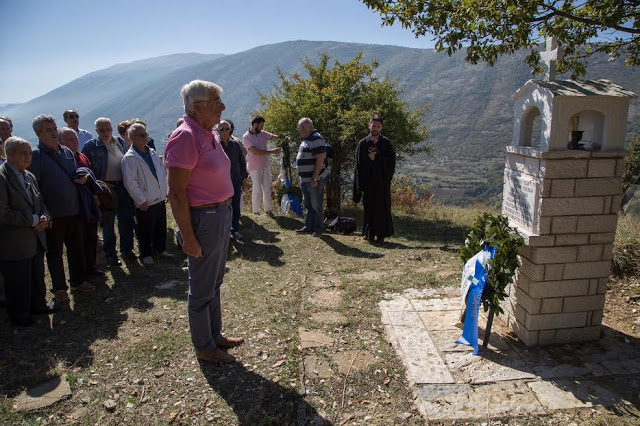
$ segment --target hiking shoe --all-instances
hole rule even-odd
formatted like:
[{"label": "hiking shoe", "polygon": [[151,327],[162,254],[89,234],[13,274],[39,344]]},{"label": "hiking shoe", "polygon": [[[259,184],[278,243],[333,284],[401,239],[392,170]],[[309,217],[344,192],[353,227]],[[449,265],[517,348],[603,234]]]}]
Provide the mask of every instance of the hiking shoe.
[{"label": "hiking shoe", "polygon": [[244,238],[243,237],[238,231],[235,231],[231,233],[231,236],[236,240],[240,241]]},{"label": "hiking shoe", "polygon": [[275,219],[275,216],[273,212],[272,211],[268,211],[267,210],[266,215],[269,217],[273,219]]},{"label": "hiking shoe", "polygon": [[54,292],[54,302],[57,303],[61,303],[69,301],[70,299],[68,295],[67,290],[58,290]]},{"label": "hiking shoe", "polygon": [[299,234],[306,233],[311,233],[312,231],[308,228],[306,226],[302,226],[304,227],[295,230],[295,232]]},{"label": "hiking shoe", "polygon": [[138,259],[138,256],[134,253],[131,251],[128,252],[122,255],[123,258],[129,260],[134,260]]},{"label": "hiking shoe", "polygon": [[152,257],[151,256],[147,256],[147,257],[142,258],[142,263],[147,266],[150,266],[154,264],[154,261]]},{"label": "hiking shoe", "polygon": [[75,285],[71,284],[71,290],[85,292],[92,292],[95,290],[95,286],[90,283],[86,281],[84,281],[80,283]]},{"label": "hiking shoe", "polygon": [[165,250],[166,251],[161,252],[158,256],[164,258],[171,259],[177,257],[174,254],[170,253]]}]

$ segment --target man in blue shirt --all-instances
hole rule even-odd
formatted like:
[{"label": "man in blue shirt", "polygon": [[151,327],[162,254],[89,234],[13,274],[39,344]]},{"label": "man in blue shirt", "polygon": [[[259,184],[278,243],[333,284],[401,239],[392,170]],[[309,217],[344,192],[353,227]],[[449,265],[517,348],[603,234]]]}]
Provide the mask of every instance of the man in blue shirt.
[{"label": "man in blue shirt", "polygon": [[75,130],[78,136],[78,140],[79,150],[81,150],[85,143],[93,138],[92,134],[84,129],[79,129],[79,115],[77,111],[72,109],[68,109],[63,114],[63,118],[67,125],[69,127]]}]

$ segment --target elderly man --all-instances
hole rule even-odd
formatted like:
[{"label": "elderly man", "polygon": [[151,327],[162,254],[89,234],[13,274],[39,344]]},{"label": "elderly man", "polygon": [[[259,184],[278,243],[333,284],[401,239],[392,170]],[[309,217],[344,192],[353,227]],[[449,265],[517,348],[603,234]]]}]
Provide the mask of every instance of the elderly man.
[{"label": "elderly man", "polygon": [[45,204],[52,216],[52,227],[46,230],[47,246],[47,264],[51,279],[56,303],[69,301],[63,262],[63,245],[66,246],[71,289],[89,292],[96,288],[86,281],[86,261],[84,251],[84,231],[77,185],[85,185],[87,176],[73,179],[77,168],[73,153],[67,148],[59,144],[57,126],[54,118],[49,115],[39,115],[33,119],[32,126],[39,139],[39,146],[33,150],[33,160],[28,169],[36,176]]},{"label": "elderly man", "polygon": [[2,116],[0,116],[0,164],[4,163],[5,157],[3,146],[4,142],[10,137],[12,136],[12,132],[13,128],[12,122],[10,118]]},{"label": "elderly man", "polygon": [[258,215],[260,212],[260,198],[262,197],[265,211],[268,216],[273,217],[273,204],[271,196],[271,164],[269,159],[269,155],[274,154],[279,154],[282,148],[267,148],[267,142],[277,140],[278,136],[263,130],[265,122],[264,117],[258,116],[251,121],[251,127],[243,136],[243,144],[247,151],[247,168],[252,181],[252,209],[254,214]]},{"label": "elderly man", "polygon": [[304,205],[306,210],[305,225],[295,232],[302,233],[310,233],[317,237],[321,236],[323,231],[323,192],[326,184],[330,169],[326,161],[326,142],[314,127],[312,120],[306,117],[299,120],[297,128],[302,139],[296,158],[296,162],[301,184]]},{"label": "elderly man", "polygon": [[358,142],[356,153],[356,166],[354,176],[353,201],[358,203],[362,197],[364,213],[363,236],[368,241],[384,242],[384,238],[394,234],[391,212],[391,183],[395,169],[395,152],[391,141],[381,133],[383,128],[383,118],[375,114],[371,119],[369,125],[370,134]]},{"label": "elderly man", "polygon": [[144,265],[153,265],[154,261],[152,255],[157,254],[162,257],[170,258],[175,257],[166,251],[166,235],[167,231],[166,208],[167,185],[164,167],[155,150],[147,145],[148,137],[145,125],[138,123],[134,123],[127,128],[128,137],[131,141],[132,145],[121,160],[124,184],[136,207],[137,233],[140,257]]},{"label": "elderly man", "polygon": [[79,129],[79,115],[77,111],[73,109],[69,109],[63,112],[63,118],[68,127],[76,131],[78,139],[78,142],[80,149],[84,146],[84,144],[93,138],[91,133],[83,129]]},{"label": "elderly man", "polygon": [[243,344],[243,339],[223,336],[220,294],[229,242],[229,231],[231,224],[231,198],[234,192],[230,176],[230,163],[213,128],[219,121],[225,106],[220,97],[222,89],[214,83],[195,79],[181,88],[185,112],[184,122],[171,134],[165,149],[165,161],[168,171],[169,201],[179,229],[183,250],[188,256],[189,282],[188,311],[192,342],[198,359],[213,363],[233,363],[236,359],[224,350]]},{"label": "elderly man", "polygon": [[[80,197],[83,203],[84,221],[84,247],[86,271],[87,275],[103,275],[104,272],[96,268],[96,261],[97,243],[98,237],[97,233],[98,225],[101,219],[100,213],[97,201],[93,195],[103,192],[95,182],[92,190],[87,189],[87,194]],[[85,167],[91,174],[91,163],[85,155],[78,151],[79,143],[76,131],[68,127],[64,127],[58,130],[59,143],[68,148],[73,152],[78,167]],[[95,181],[95,175],[91,177]]]},{"label": "elderly man", "polygon": [[31,315],[52,313],[57,310],[47,303],[45,298],[46,290],[44,279],[44,253],[46,249],[46,242],[44,231],[50,224],[50,218],[42,198],[35,176],[26,170],[32,159],[32,150],[28,141],[17,137],[10,137],[4,142],[8,160],[0,166],[0,243],[0,272],[5,278],[8,315],[12,322],[20,326],[30,326],[33,322]]},{"label": "elderly man", "polygon": [[134,212],[133,201],[124,187],[121,163],[123,157],[127,150],[126,142],[120,138],[113,137],[113,128],[111,122],[108,118],[102,117],[95,121],[96,131],[99,136],[86,143],[81,152],[86,155],[91,163],[96,178],[107,183],[117,198],[117,207],[115,211],[106,211],[103,218],[103,239],[105,256],[108,264],[113,266],[122,265],[116,254],[115,220],[117,216],[120,241],[120,254],[127,259],[134,260],[138,258],[133,252]]}]

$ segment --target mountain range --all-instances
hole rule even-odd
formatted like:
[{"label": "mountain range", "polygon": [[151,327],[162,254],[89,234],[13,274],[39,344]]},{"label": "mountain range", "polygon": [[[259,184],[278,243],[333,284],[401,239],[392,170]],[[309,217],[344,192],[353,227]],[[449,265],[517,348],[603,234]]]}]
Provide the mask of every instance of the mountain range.
[{"label": "mountain range", "polygon": [[[87,74],[26,103],[0,106],[0,115],[10,116],[14,123],[14,133],[32,142],[37,142],[30,125],[32,118],[41,113],[53,114],[62,126],[62,112],[71,107],[81,114],[81,127],[94,133],[93,121],[100,116],[109,117],[115,125],[125,118],[140,117],[147,122],[149,132],[161,150],[178,117],[184,114],[179,90],[184,83],[197,78],[216,82],[224,88],[222,97],[227,108],[222,117],[234,119],[237,137],[248,128],[252,112],[258,108],[259,93],[269,93],[277,82],[278,69],[287,74],[303,71],[301,59],[316,60],[322,52],[341,62],[350,60],[361,51],[365,62],[375,58],[379,65],[374,74],[395,79],[404,92],[403,96],[413,106],[431,104],[424,121],[431,133],[426,143],[434,147],[433,155],[408,159],[403,166],[419,179],[437,189],[442,180],[435,179],[428,169],[436,167],[445,172],[467,174],[469,164],[492,163],[492,168],[484,173],[496,173],[504,157],[504,146],[510,144],[513,127],[513,104],[510,97],[531,78],[530,70],[523,62],[524,52],[500,58],[495,66],[472,65],[464,61],[462,52],[449,56],[429,50],[385,45],[306,41],[292,41],[257,47],[243,52],[226,55],[187,53],[164,56],[120,64]],[[610,61],[603,55],[590,60],[587,78],[607,78],[636,93],[640,93],[640,71],[626,67],[619,61]],[[640,102],[636,98],[631,105],[628,118],[628,133],[640,133]],[[457,189],[453,191],[462,196],[469,191]],[[469,190],[469,179],[462,179]],[[443,164],[453,164],[458,166],[439,167]]]}]

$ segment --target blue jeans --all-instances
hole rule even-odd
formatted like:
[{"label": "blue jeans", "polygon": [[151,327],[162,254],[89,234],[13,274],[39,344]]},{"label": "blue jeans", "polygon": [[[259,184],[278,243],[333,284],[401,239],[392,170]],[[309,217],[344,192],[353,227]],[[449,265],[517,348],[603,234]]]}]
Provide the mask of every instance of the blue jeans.
[{"label": "blue jeans", "polygon": [[235,232],[239,230],[240,208],[240,204],[242,192],[242,178],[240,174],[235,176],[231,176],[234,192],[232,199],[232,213],[231,232]]},{"label": "blue jeans", "polygon": [[323,192],[327,179],[323,178],[317,180],[317,185],[314,187],[311,186],[312,182],[301,182],[301,187],[303,198],[303,203],[306,210],[305,224],[305,228],[311,232],[322,233],[323,231],[323,223],[324,219],[323,214]]},{"label": "blue jeans", "polygon": [[120,253],[125,254],[133,250],[133,239],[135,222],[134,221],[135,210],[133,201],[120,180],[112,189],[117,198],[118,205],[116,211],[109,211],[104,214],[103,241],[105,256],[110,257],[116,257],[116,244],[115,225],[116,215],[118,220],[118,228],[120,240]]}]

